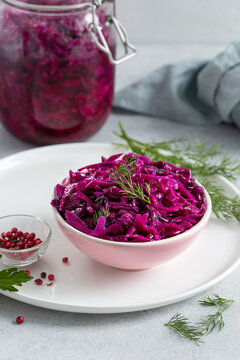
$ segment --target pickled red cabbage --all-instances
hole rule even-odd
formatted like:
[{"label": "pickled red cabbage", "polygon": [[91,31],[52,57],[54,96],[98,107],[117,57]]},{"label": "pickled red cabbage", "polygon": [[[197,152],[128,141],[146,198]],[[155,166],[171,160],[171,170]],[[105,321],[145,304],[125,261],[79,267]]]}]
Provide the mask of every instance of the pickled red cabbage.
[{"label": "pickled red cabbage", "polygon": [[[58,211],[68,224],[89,235],[108,240],[123,242],[144,242],[162,240],[179,234],[191,228],[198,223],[205,213],[207,204],[203,188],[197,184],[193,178],[190,170],[172,165],[163,161],[153,162],[146,157],[130,153],[124,156],[120,154],[114,155],[107,159],[102,157],[102,162],[84,167],[74,172],[70,170],[69,175],[61,184],[56,185],[54,192],[54,197],[51,203]],[[116,170],[121,168],[122,164],[128,164],[129,157],[133,157],[136,162],[134,168],[130,168],[131,174],[131,184],[143,190],[145,198],[130,197],[119,183],[119,174]],[[118,173],[118,178],[112,175]],[[146,201],[147,197],[151,201]]]}]

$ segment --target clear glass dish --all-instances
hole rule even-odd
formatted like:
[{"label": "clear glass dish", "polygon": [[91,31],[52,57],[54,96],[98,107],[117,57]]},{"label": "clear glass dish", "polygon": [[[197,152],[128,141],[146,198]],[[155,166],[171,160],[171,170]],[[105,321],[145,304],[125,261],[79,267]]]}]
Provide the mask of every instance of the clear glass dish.
[{"label": "clear glass dish", "polygon": [[9,215],[0,218],[0,233],[5,232],[11,231],[12,228],[16,227],[20,231],[24,232],[35,233],[36,237],[40,238],[42,242],[38,245],[27,249],[10,249],[0,248],[0,253],[2,256],[1,262],[2,261],[4,265],[12,267],[26,266],[38,260],[45,252],[49,244],[51,236],[51,229],[49,225],[43,220],[35,216],[19,214]]}]

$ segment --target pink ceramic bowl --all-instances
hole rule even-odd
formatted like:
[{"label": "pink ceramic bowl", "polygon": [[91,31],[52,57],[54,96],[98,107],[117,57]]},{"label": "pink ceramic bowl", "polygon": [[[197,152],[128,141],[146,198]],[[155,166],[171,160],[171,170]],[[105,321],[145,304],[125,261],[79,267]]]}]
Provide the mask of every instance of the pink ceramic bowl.
[{"label": "pink ceramic bowl", "polygon": [[211,214],[212,206],[210,197],[205,189],[205,194],[207,202],[207,209],[202,219],[192,228],[178,235],[164,240],[142,243],[132,243],[116,242],[102,239],[90,236],[70,226],[61,216],[55,208],[53,208],[55,218],[61,229],[70,242],[77,248],[96,261],[112,267],[128,270],[142,270],[166,263],[182,253],[191,245],[204,229],[208,221]]}]

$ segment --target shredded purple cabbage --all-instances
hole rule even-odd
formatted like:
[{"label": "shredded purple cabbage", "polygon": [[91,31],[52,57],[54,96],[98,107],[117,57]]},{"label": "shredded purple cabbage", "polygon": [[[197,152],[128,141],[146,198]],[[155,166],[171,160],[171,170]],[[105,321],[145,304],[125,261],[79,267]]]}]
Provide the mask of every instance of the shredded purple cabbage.
[{"label": "shredded purple cabbage", "polygon": [[[112,241],[125,242],[145,242],[165,239],[179,234],[195,226],[203,216],[206,210],[206,200],[203,188],[197,184],[192,176],[191,171],[186,169],[177,167],[164,161],[152,162],[146,157],[133,154],[122,155],[118,154],[107,158],[102,158],[102,162],[84,167],[75,172],[69,171],[69,177],[65,178],[62,184],[56,185],[51,205],[56,208],[69,225],[89,235]],[[136,198],[129,198],[123,191],[120,185],[113,180],[112,173],[130,156],[134,156],[136,160],[136,166],[132,178],[132,182],[146,188],[146,182],[150,187],[150,203]],[[100,213],[100,215],[94,223],[95,215]],[[108,213],[104,215],[104,209],[108,209]]]},{"label": "shredded purple cabbage", "polygon": [[[41,144],[63,143],[79,140],[84,140],[96,132],[106,120],[111,108],[113,94],[114,76],[114,69],[105,53],[98,48],[91,38],[88,27],[92,20],[90,9],[55,15],[39,12],[27,12],[3,3],[0,12],[0,117],[4,126],[19,138],[32,143]],[[97,20],[103,28],[104,35],[113,51],[115,46],[111,28],[105,26],[106,15],[112,12],[110,4],[104,4],[98,11]],[[31,1],[21,0],[23,2],[29,2],[44,5],[56,5],[76,3],[78,1],[44,0]]]}]

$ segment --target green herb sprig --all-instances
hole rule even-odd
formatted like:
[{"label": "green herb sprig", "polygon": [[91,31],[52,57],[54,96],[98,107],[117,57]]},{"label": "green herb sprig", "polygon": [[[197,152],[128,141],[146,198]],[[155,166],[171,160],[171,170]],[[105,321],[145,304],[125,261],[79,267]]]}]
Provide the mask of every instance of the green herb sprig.
[{"label": "green herb sprig", "polygon": [[17,268],[11,268],[0,271],[0,289],[4,291],[17,292],[18,292],[18,289],[14,286],[22,286],[22,284],[27,282],[33,279],[33,277],[29,275],[22,270],[19,271]]},{"label": "green herb sprig", "polygon": [[191,325],[191,322],[184,316],[179,313],[173,315],[169,322],[165,324],[168,327],[174,330],[181,336],[188,339],[193,341],[198,345],[204,341],[201,340],[203,333],[202,335],[202,331],[201,327],[197,327],[193,325]]},{"label": "green herb sprig", "polygon": [[199,323],[202,329],[203,334],[207,334],[211,333],[214,329],[222,330],[225,324],[223,318],[223,313],[232,305],[234,301],[225,299],[216,294],[211,295],[213,296],[209,296],[199,300],[199,303],[204,306],[215,306],[219,309],[213,314],[209,315],[206,319],[202,319]]},{"label": "green herb sprig", "polygon": [[137,154],[147,156],[153,161],[163,160],[178,166],[190,169],[195,177],[206,189],[209,193],[212,199],[213,211],[218,219],[222,219],[231,220],[235,219],[240,222],[240,197],[231,198],[225,195],[223,188],[218,185],[216,179],[216,175],[221,175],[232,181],[237,179],[240,174],[240,163],[231,159],[227,154],[222,155],[219,149],[219,144],[209,147],[203,142],[197,140],[192,144],[188,144],[186,139],[180,138],[167,141],[157,142],[153,141],[149,143],[142,142],[130,137],[124,129],[123,125],[119,122],[120,133],[115,132],[115,134],[126,142],[122,147],[129,149]]},{"label": "green herb sprig", "polygon": [[[19,271],[17,268],[8,268],[10,269],[1,270],[0,273],[0,289],[4,291],[17,292],[18,292],[18,289],[14,286],[22,286],[22,284],[27,282],[33,279],[33,277],[29,275],[22,270]],[[0,258],[1,260],[2,256],[0,253]]]},{"label": "green herb sprig", "polygon": [[94,212],[93,217],[93,221],[95,226],[97,225],[98,219],[102,216],[104,216],[106,219],[109,215],[109,209],[107,205],[106,205],[102,207],[100,207],[100,209]]},{"label": "green herb sprig", "polygon": [[213,306],[217,307],[217,311],[213,314],[209,315],[204,319],[201,319],[196,325],[192,325],[190,321],[184,316],[178,313],[173,316],[165,325],[175,331],[181,336],[187,339],[194,341],[195,344],[199,345],[203,342],[202,337],[210,333],[216,329],[220,331],[222,330],[225,324],[223,318],[223,313],[232,305],[234,301],[225,299],[216,294],[212,294],[199,300],[199,303],[204,306]]},{"label": "green herb sprig", "polygon": [[136,171],[136,159],[132,154],[125,157],[121,164],[112,171],[110,172],[110,176],[114,181],[115,183],[119,185],[121,189],[121,193],[125,195],[127,198],[134,199],[138,199],[143,201],[149,204],[151,203],[150,198],[150,186],[147,182],[143,184],[133,180],[133,177]]}]

